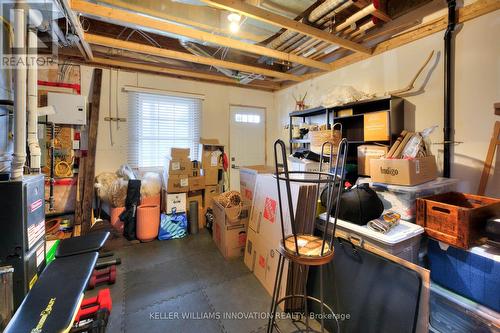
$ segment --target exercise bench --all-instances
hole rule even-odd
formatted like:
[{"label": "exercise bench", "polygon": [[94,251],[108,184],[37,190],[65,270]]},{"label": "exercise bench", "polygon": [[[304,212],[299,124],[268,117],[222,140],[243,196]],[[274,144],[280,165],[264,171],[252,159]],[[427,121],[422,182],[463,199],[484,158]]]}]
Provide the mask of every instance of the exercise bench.
[{"label": "exercise bench", "polygon": [[98,258],[98,252],[102,247],[109,236],[109,232],[97,232],[83,236],[62,240],[56,254],[56,259],[47,266],[25,298],[4,331],[4,333],[39,333],[70,332],[76,316],[79,310],[84,294]]}]

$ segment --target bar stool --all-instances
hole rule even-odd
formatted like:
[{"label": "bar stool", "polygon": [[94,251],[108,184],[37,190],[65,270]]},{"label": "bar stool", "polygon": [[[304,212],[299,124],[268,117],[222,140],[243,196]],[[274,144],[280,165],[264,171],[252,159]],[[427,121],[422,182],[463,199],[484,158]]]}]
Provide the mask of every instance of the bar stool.
[{"label": "bar stool", "polygon": [[[332,143],[326,142],[322,145],[319,172],[295,171],[289,171],[285,143],[281,140],[277,140],[274,145],[275,165],[275,176],[277,185],[282,238],[278,250],[279,255],[276,275],[267,330],[268,333],[272,333],[274,328],[280,329],[276,324],[276,309],[282,302],[292,299],[302,299],[304,303],[304,310],[306,325],[306,332],[310,332],[308,305],[308,300],[315,302],[320,305],[321,317],[321,332],[324,332],[324,309],[337,321],[337,333],[341,330],[338,321],[332,308],[323,302],[323,266],[329,263],[334,258],[334,249],[333,244],[339,209],[341,191],[344,181],[345,165],[347,156],[348,144],[347,139],[343,138],[340,142],[337,149]],[[326,221],[330,221],[333,204],[335,199],[335,208],[333,228],[333,232],[329,238],[328,229],[330,223],[326,223],[325,229],[322,237],[311,234],[297,232],[296,217],[292,201],[291,186],[293,182],[316,185],[316,197],[313,217],[317,216],[316,206],[321,190],[326,191],[327,204]],[[303,294],[292,294],[279,298],[282,278],[286,260],[290,263],[308,266],[319,266],[320,274],[320,299],[307,295],[307,275],[305,279]],[[329,147],[329,170],[323,172],[324,157],[325,147]],[[282,171],[279,170],[278,150],[281,150]],[[285,234],[285,223],[290,223],[291,234]],[[284,201],[282,201],[282,184],[285,188]],[[284,216],[288,216],[289,220],[284,221]],[[287,208],[289,214],[284,214]],[[334,157],[336,162],[333,167]]]}]

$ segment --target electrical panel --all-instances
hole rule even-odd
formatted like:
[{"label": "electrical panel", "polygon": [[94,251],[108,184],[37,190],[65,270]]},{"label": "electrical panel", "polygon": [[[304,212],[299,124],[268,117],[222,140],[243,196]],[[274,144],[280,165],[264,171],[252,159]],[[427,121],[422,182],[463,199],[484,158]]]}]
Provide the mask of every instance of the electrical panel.
[{"label": "electrical panel", "polygon": [[60,93],[48,92],[48,105],[53,106],[56,114],[48,115],[48,121],[57,124],[80,125],[86,125],[87,117],[87,100],[86,96],[80,95]]}]

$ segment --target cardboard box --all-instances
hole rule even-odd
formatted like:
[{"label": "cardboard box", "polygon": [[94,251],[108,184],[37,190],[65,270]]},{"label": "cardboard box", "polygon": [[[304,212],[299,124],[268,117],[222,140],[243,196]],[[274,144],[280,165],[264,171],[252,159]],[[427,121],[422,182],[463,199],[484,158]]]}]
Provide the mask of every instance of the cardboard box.
[{"label": "cardboard box", "polygon": [[247,237],[245,251],[244,258],[244,262],[247,268],[252,272],[254,271],[255,259],[255,246],[256,246],[255,242],[257,241],[256,234],[252,229],[248,228],[247,231]]},{"label": "cardboard box", "polygon": [[[277,246],[282,238],[281,231],[278,196],[276,181],[273,175],[265,174],[259,174],[257,178],[256,191],[251,212],[249,224],[249,228],[255,231],[268,241]],[[285,228],[285,233],[291,233],[291,227],[287,202],[285,196],[282,196],[282,202],[284,210]],[[291,182],[292,201],[295,210],[297,206],[298,195],[300,184]],[[283,180],[280,185],[282,193],[286,193],[285,184]]]},{"label": "cardboard box", "polygon": [[218,150],[211,151],[203,150],[202,152],[202,156],[201,160],[202,164],[202,168],[206,169],[213,168],[218,168],[222,167],[222,161],[220,160],[221,152]]},{"label": "cardboard box", "polygon": [[221,193],[221,187],[218,185],[207,185],[205,186],[204,199],[204,207],[207,208],[211,208],[212,206],[213,198]]},{"label": "cardboard box", "polygon": [[240,168],[240,190],[242,198],[244,202],[250,205],[252,204],[256,186],[258,174],[274,174],[276,168],[269,166],[264,166],[261,165],[257,166],[246,166]]},{"label": "cardboard box", "polygon": [[200,138],[200,144],[207,145],[219,145],[219,141],[218,139],[210,138]]},{"label": "cardboard box", "polygon": [[163,172],[167,175],[185,175],[187,176],[191,174],[192,170],[191,161],[188,159],[172,159],[166,158]]},{"label": "cardboard box", "polygon": [[168,193],[181,193],[188,192],[189,190],[189,179],[187,175],[168,175],[168,177],[166,183],[166,188]]},{"label": "cardboard box", "polygon": [[205,221],[204,212],[205,212],[203,204],[203,194],[201,190],[193,192],[189,192],[187,196],[187,200],[186,207],[188,215],[188,219],[191,213],[190,210],[190,203],[194,201],[198,202],[198,224],[200,229],[202,229],[205,225]]},{"label": "cardboard box", "polygon": [[216,212],[221,223],[228,225],[233,224],[231,225],[243,224],[248,225],[250,212],[250,205],[244,205],[240,207],[236,207],[226,208],[220,205],[218,202],[214,201],[212,207],[215,216]]},{"label": "cardboard box", "polygon": [[186,201],[187,196],[186,193],[164,193],[165,210],[163,210],[167,213],[171,213],[173,208],[175,208],[177,213],[178,212],[187,212]]},{"label": "cardboard box", "polygon": [[[258,280],[270,295],[272,295],[276,277],[279,254],[276,247],[271,247],[268,242],[256,236],[255,232],[248,228],[247,242],[247,246],[245,249],[245,256],[244,261],[247,266],[251,265],[252,269],[251,270]],[[288,265],[288,261],[285,260],[284,268],[281,282],[280,297],[284,297],[287,290]],[[284,309],[284,303],[280,303],[280,308]],[[250,250],[254,253],[249,254]]]},{"label": "cardboard box", "polygon": [[171,159],[189,159],[190,151],[190,149],[188,148],[170,148],[169,157],[170,155]]},{"label": "cardboard box", "polygon": [[410,160],[404,159],[372,159],[370,162],[370,168],[371,178],[373,182],[400,185],[409,185],[407,186],[417,185],[437,178],[437,170],[436,161],[434,156],[426,156],[428,157],[418,158]]},{"label": "cardboard box", "polygon": [[202,190],[205,188],[205,177],[203,176],[199,176],[195,177],[189,177],[189,191],[193,191]]},{"label": "cardboard box", "polygon": [[201,164],[199,161],[195,160],[193,160],[192,162],[191,160],[192,166],[192,170],[190,175],[194,177],[197,177],[202,175],[201,168]]},{"label": "cardboard box", "polygon": [[217,167],[213,168],[206,168],[202,170],[202,174],[204,175],[205,179],[205,185],[217,185],[218,183],[219,168],[215,168]]},{"label": "cardboard box", "polygon": [[226,214],[223,207],[215,203],[214,208],[214,221],[212,237],[220,251],[225,258],[231,258],[243,256],[245,251],[247,234],[245,224],[226,224]]},{"label": "cardboard box", "polygon": [[375,145],[360,145],[357,149],[357,153],[358,173],[359,175],[370,176],[370,160],[374,158],[381,158],[385,157],[388,151],[388,147],[381,146]]},{"label": "cardboard box", "polygon": [[389,111],[382,111],[378,112],[372,112],[364,114],[364,141],[383,141],[390,140],[389,114]]}]

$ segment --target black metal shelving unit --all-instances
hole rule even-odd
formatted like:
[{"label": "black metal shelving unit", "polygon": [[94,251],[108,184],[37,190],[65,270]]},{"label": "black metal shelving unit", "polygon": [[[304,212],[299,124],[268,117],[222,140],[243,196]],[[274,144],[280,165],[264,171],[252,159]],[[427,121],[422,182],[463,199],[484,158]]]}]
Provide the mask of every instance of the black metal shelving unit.
[{"label": "black metal shelving unit", "polygon": [[[322,107],[318,107],[300,111],[294,111],[289,114],[289,135],[290,133],[289,141],[290,153],[294,152],[293,143],[300,143],[302,150],[307,149],[310,143],[309,139],[297,139],[292,137],[293,125],[294,118],[302,118],[303,123],[312,117],[323,116],[325,117],[324,123],[328,124],[329,128],[335,123],[340,122],[343,127],[343,137],[348,138],[350,155],[356,154],[358,145],[365,144],[378,144],[390,146],[398,136],[404,128],[404,101],[401,97],[393,96],[385,96],[354,102],[329,108]],[[390,139],[383,141],[364,141],[364,115],[368,113],[378,111],[389,111],[389,125]],[[338,116],[338,112],[347,109],[352,109],[352,115],[341,117]]]}]

